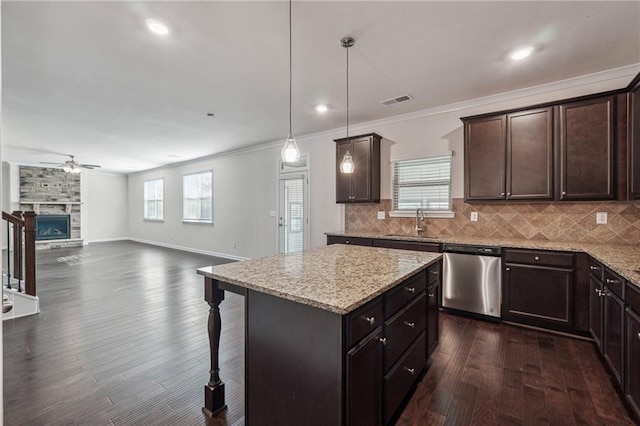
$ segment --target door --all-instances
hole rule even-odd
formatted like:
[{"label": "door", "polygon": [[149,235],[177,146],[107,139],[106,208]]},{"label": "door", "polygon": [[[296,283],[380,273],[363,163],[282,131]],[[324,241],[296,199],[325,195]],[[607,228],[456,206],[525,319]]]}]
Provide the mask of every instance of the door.
[{"label": "door", "polygon": [[623,371],[623,349],[624,345],[623,341],[624,337],[623,333],[624,315],[624,303],[614,295],[612,291],[605,287],[604,296],[604,324],[603,351],[605,359],[611,368],[618,384],[622,385]]},{"label": "door", "polygon": [[589,331],[598,347],[602,352],[602,330],[603,308],[603,287],[597,280],[590,276],[590,293],[589,300],[590,298]]},{"label": "door", "polygon": [[347,353],[346,360],[346,424],[353,426],[373,426],[381,424],[382,415],[382,355],[383,349],[380,340],[382,336],[381,329],[377,330],[367,337]]},{"label": "door", "polygon": [[355,167],[352,176],[352,181],[351,185],[352,191],[352,201],[363,202],[372,201],[371,196],[371,180],[370,176],[371,170],[371,163],[372,145],[370,137],[356,139],[351,142],[353,153],[352,151]]},{"label": "door", "polygon": [[491,117],[472,120],[465,123],[465,200],[505,200],[505,188],[506,122],[506,115],[499,115]]},{"label": "door", "polygon": [[298,172],[280,173],[278,180],[278,221],[279,235],[278,239],[279,253],[283,254],[297,252],[301,251],[308,248],[308,171]]}]

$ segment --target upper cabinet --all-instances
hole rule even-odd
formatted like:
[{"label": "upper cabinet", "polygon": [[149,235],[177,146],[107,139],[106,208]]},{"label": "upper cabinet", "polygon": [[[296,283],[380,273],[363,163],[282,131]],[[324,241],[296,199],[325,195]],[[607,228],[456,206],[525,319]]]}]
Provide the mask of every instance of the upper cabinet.
[{"label": "upper cabinet", "polygon": [[[373,133],[369,134],[335,140],[336,144],[336,203],[368,203],[380,201],[380,148],[381,136]],[[352,155],[354,167],[353,173],[341,173],[340,164],[347,150]]]},{"label": "upper cabinet", "polygon": [[549,107],[473,119],[465,120],[465,200],[509,200],[526,199],[549,200],[553,199],[553,109]]},{"label": "upper cabinet", "polygon": [[615,198],[615,144],[616,124],[615,115],[616,96],[610,96],[559,105],[560,121],[560,160],[559,169],[560,179],[559,200],[611,200]]},{"label": "upper cabinet", "polygon": [[629,138],[629,151],[628,155],[629,167],[629,199],[634,200],[640,199],[640,73],[630,85],[628,100]]}]

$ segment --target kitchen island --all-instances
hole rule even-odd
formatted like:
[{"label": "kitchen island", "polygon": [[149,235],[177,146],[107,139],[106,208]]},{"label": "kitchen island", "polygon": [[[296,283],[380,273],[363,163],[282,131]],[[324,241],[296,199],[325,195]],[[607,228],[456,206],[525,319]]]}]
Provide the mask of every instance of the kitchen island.
[{"label": "kitchen island", "polygon": [[205,386],[205,412],[213,416],[225,408],[224,384],[220,378],[219,343],[223,329],[220,318],[220,306],[226,290],[243,295],[245,300],[245,424],[310,424],[327,425],[358,424],[386,424],[394,420],[425,367],[428,355],[437,341],[438,321],[436,300],[439,288],[440,254],[346,245],[334,245],[308,251],[197,269],[205,278],[205,300],[211,306],[208,325],[211,355],[210,379]]}]

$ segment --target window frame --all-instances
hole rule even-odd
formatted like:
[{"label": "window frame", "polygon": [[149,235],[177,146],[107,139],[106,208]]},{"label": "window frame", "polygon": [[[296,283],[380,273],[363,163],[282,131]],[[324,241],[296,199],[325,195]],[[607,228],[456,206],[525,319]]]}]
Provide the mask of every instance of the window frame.
[{"label": "window frame", "polygon": [[395,196],[396,192],[395,185],[395,181],[394,164],[404,162],[420,160],[426,160],[439,157],[448,157],[451,164],[449,179],[449,210],[423,210],[425,217],[434,218],[454,218],[455,214],[452,210],[452,187],[453,151],[449,151],[439,154],[391,159],[389,163],[390,165],[391,204],[391,211],[389,211],[389,217],[416,217],[416,210],[396,210],[395,207],[396,203]]},{"label": "window frame", "polygon": [[[143,181],[143,221],[156,222],[164,222],[164,176],[159,178],[148,179]],[[162,185],[162,195],[160,199],[155,199],[151,200],[146,198],[147,192],[147,184],[160,181]],[[158,217],[148,217],[147,201],[160,201],[162,208],[162,215]]]},{"label": "window frame", "polygon": [[[214,193],[213,189],[214,183],[213,169],[205,169],[207,170],[202,170],[185,173],[182,176],[182,223],[187,224],[192,224],[213,225],[214,215]],[[185,189],[185,179],[190,176],[207,174],[207,173],[211,175],[211,192],[210,196],[211,208],[211,219],[199,219],[185,218],[185,202],[186,198]],[[202,200],[207,197],[200,197],[197,199]]]}]

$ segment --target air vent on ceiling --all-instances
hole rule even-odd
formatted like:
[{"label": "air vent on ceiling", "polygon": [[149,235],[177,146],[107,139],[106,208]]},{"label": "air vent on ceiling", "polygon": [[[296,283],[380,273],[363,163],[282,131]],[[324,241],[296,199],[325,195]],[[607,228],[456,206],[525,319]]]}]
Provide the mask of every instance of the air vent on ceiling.
[{"label": "air vent on ceiling", "polygon": [[381,101],[379,102],[384,106],[388,106],[402,102],[408,101],[412,99],[410,95],[406,94],[401,96]]}]

